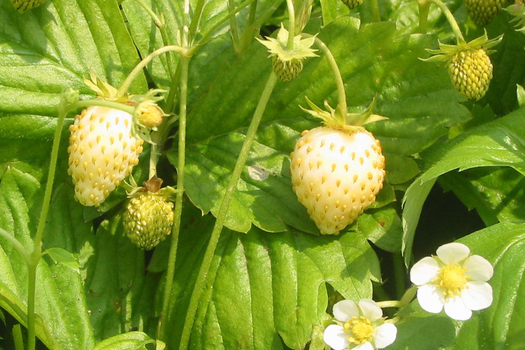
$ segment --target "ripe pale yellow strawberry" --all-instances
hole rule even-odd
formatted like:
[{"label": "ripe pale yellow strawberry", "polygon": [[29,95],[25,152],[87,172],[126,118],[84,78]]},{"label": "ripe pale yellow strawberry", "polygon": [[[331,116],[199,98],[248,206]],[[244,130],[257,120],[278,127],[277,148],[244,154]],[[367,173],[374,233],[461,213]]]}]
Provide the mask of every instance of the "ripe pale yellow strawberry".
[{"label": "ripe pale yellow strawberry", "polygon": [[368,131],[351,131],[326,127],[318,127],[308,131],[304,131],[291,155],[291,169],[293,189],[299,200],[307,209],[309,215],[323,234],[337,234],[348,225],[352,223],[361,213],[375,201],[377,193],[382,189],[385,176],[385,159],[382,153],[380,143]]},{"label": "ripe pale yellow strawberry", "polygon": [[105,107],[93,106],[84,110],[75,119],[74,124],[70,126],[71,135],[69,141],[69,167],[68,172],[72,177],[75,188],[75,198],[82,204],[86,206],[96,206],[103,202],[125,177],[131,173],[132,169],[139,161],[138,157],[142,151],[143,140],[131,135],[132,121],[132,115],[121,110]]}]

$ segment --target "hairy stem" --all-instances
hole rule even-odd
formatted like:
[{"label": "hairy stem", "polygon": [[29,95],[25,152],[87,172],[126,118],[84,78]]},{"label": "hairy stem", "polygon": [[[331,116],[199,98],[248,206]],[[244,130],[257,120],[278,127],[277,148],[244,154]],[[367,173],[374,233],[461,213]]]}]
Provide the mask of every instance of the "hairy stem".
[{"label": "hairy stem", "polygon": [[199,0],[196,5],[194,11],[193,17],[191,18],[191,22],[189,28],[189,40],[191,44],[191,42],[195,36],[199,24],[201,19],[205,2],[204,0]]},{"label": "hairy stem", "polygon": [[462,34],[458,24],[455,18],[447,6],[440,0],[430,0],[430,1],[438,6],[442,11],[446,17],[452,29],[452,30],[456,37],[457,43],[464,43],[465,41]]},{"label": "hairy stem", "polygon": [[245,165],[258,128],[265,109],[277,80],[273,71],[268,79],[255,111],[239,155],[225,193],[222,199],[216,222],[213,229],[197,278],[191,297],[184,325],[180,343],[179,350],[185,350],[188,348],[190,336],[198,306],[198,304],[203,292],[208,273],[224,224],[237,184]]},{"label": "hairy stem", "polygon": [[[236,52],[239,47],[240,41],[240,30],[235,16],[231,16],[230,19],[230,29],[234,47]],[[235,10],[235,5],[234,0],[228,0],[228,3],[229,11],[232,12]]]}]

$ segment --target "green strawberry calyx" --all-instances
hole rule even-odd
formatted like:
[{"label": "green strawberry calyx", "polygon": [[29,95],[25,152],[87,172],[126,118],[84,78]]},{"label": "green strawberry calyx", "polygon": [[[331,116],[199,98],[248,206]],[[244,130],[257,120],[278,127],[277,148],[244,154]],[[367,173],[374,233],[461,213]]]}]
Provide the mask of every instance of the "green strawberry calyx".
[{"label": "green strawberry calyx", "polygon": [[461,40],[455,45],[445,44],[438,42],[439,46],[439,50],[428,49],[426,50],[434,56],[421,60],[429,62],[450,62],[453,56],[459,53],[464,51],[484,49],[488,55],[496,51],[490,49],[500,43],[502,39],[503,34],[493,39],[489,39],[485,30],[485,34],[481,36],[467,43],[467,42]]},{"label": "green strawberry calyx", "polygon": [[315,52],[318,50],[311,48],[315,41],[315,36],[305,38],[300,34],[293,37],[293,48],[289,49],[287,46],[289,33],[281,23],[281,28],[277,34],[277,38],[266,37],[266,40],[256,39],[262,44],[267,47],[270,54],[269,57],[274,58],[284,63],[298,62],[302,64],[305,59],[311,57],[319,57]]},{"label": "green strawberry calyx", "polygon": [[169,201],[174,201],[177,192],[179,192],[178,190],[170,186],[162,187],[163,180],[155,176],[151,177],[148,181],[143,182],[143,186],[138,186],[134,178],[131,175],[129,178],[129,183],[125,183],[125,185],[128,198],[132,198],[137,196],[141,193],[147,192],[156,194],[164,198]]},{"label": "green strawberry calyx", "polygon": [[519,3],[511,5],[504,9],[514,17],[511,21],[511,23],[515,23],[516,31],[522,32],[521,33],[525,34],[525,6]]},{"label": "green strawberry calyx", "polygon": [[350,113],[346,110],[343,116],[338,109],[332,108],[326,100],[324,103],[326,110],[324,110],[316,105],[306,96],[306,100],[311,109],[308,109],[301,107],[304,111],[317,118],[321,118],[325,125],[334,129],[340,129],[351,133],[364,130],[363,125],[382,120],[389,119],[387,118],[373,113],[377,100],[375,96],[371,103],[363,112]]}]

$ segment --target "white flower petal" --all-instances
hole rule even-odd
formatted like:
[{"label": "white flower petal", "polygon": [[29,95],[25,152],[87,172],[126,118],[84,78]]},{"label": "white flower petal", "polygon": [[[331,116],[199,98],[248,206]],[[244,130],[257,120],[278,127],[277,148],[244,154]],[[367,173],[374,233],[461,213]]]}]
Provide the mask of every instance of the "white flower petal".
[{"label": "white flower petal", "polygon": [[328,345],[335,350],[342,350],[346,348],[350,344],[348,340],[348,334],[344,333],[343,327],[336,325],[329,325],[324,332],[324,342]]},{"label": "white flower petal", "polygon": [[422,285],[427,283],[431,281],[435,277],[436,277],[439,272],[439,267],[438,263],[435,258],[429,257],[425,257],[419,261],[414,265],[410,271],[410,279],[413,284],[418,285]]},{"label": "white flower petal", "polygon": [[368,318],[371,321],[375,321],[381,318],[383,314],[382,310],[376,303],[376,302],[370,299],[363,299],[358,302],[358,303],[364,317]]},{"label": "white flower petal", "polygon": [[374,346],[369,342],[365,342],[365,343],[359,345],[351,349],[354,350],[374,350]]},{"label": "white flower petal", "polygon": [[380,349],[384,348],[391,344],[395,341],[397,334],[397,329],[395,325],[391,323],[385,323],[375,329],[374,341],[376,348]]},{"label": "white flower petal", "polygon": [[463,266],[466,270],[465,274],[471,277],[473,281],[477,281],[486,282],[492,277],[493,273],[493,266],[487,260],[482,257],[478,255],[473,255],[466,259]]},{"label": "white flower petal", "polygon": [[437,255],[442,262],[446,264],[452,264],[458,263],[468,257],[470,253],[470,249],[466,245],[459,243],[451,243],[440,246],[437,250]]},{"label": "white flower petal", "polygon": [[481,282],[473,281],[467,283],[468,288],[467,288],[462,291],[461,298],[464,304],[468,309],[473,310],[479,310],[484,309],[488,307],[492,304],[493,299],[493,295],[492,288],[487,282]]},{"label": "white flower petal", "polygon": [[444,306],[445,312],[448,316],[455,320],[464,321],[469,319],[472,315],[472,311],[466,307],[460,296],[455,298],[447,300]]},{"label": "white flower petal", "polygon": [[357,307],[356,303],[350,300],[342,300],[334,305],[333,310],[334,317],[339,321],[344,322],[348,321],[352,316],[359,317],[360,315],[359,311]]},{"label": "white flower petal", "polygon": [[432,313],[439,313],[443,308],[444,300],[442,294],[435,286],[431,285],[425,285],[418,288],[417,294],[417,298],[422,308],[426,311]]}]

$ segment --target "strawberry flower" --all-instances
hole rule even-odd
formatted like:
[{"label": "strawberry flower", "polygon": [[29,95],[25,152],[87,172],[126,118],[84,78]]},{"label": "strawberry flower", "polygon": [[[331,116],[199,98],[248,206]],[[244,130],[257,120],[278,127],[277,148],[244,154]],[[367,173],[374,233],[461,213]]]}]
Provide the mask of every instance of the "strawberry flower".
[{"label": "strawberry flower", "polygon": [[418,287],[417,298],[422,308],[431,313],[439,313],[444,309],[446,314],[454,320],[468,320],[471,316],[473,311],[484,309],[490,306],[493,300],[492,287],[486,282],[493,276],[493,267],[487,260],[478,255],[470,255],[470,250],[466,245],[459,243],[450,243],[437,248],[437,256],[423,258],[413,266],[410,272],[410,280]]},{"label": "strawberry flower", "polygon": [[381,349],[393,343],[397,334],[397,329],[395,325],[391,323],[386,323],[382,317],[383,314],[381,309],[373,300],[367,299],[362,299],[358,303],[348,300],[344,300],[337,303],[333,306],[333,311],[337,324],[329,325],[324,332],[324,340],[332,349],[337,350],[349,349],[358,350],[368,350]]}]

